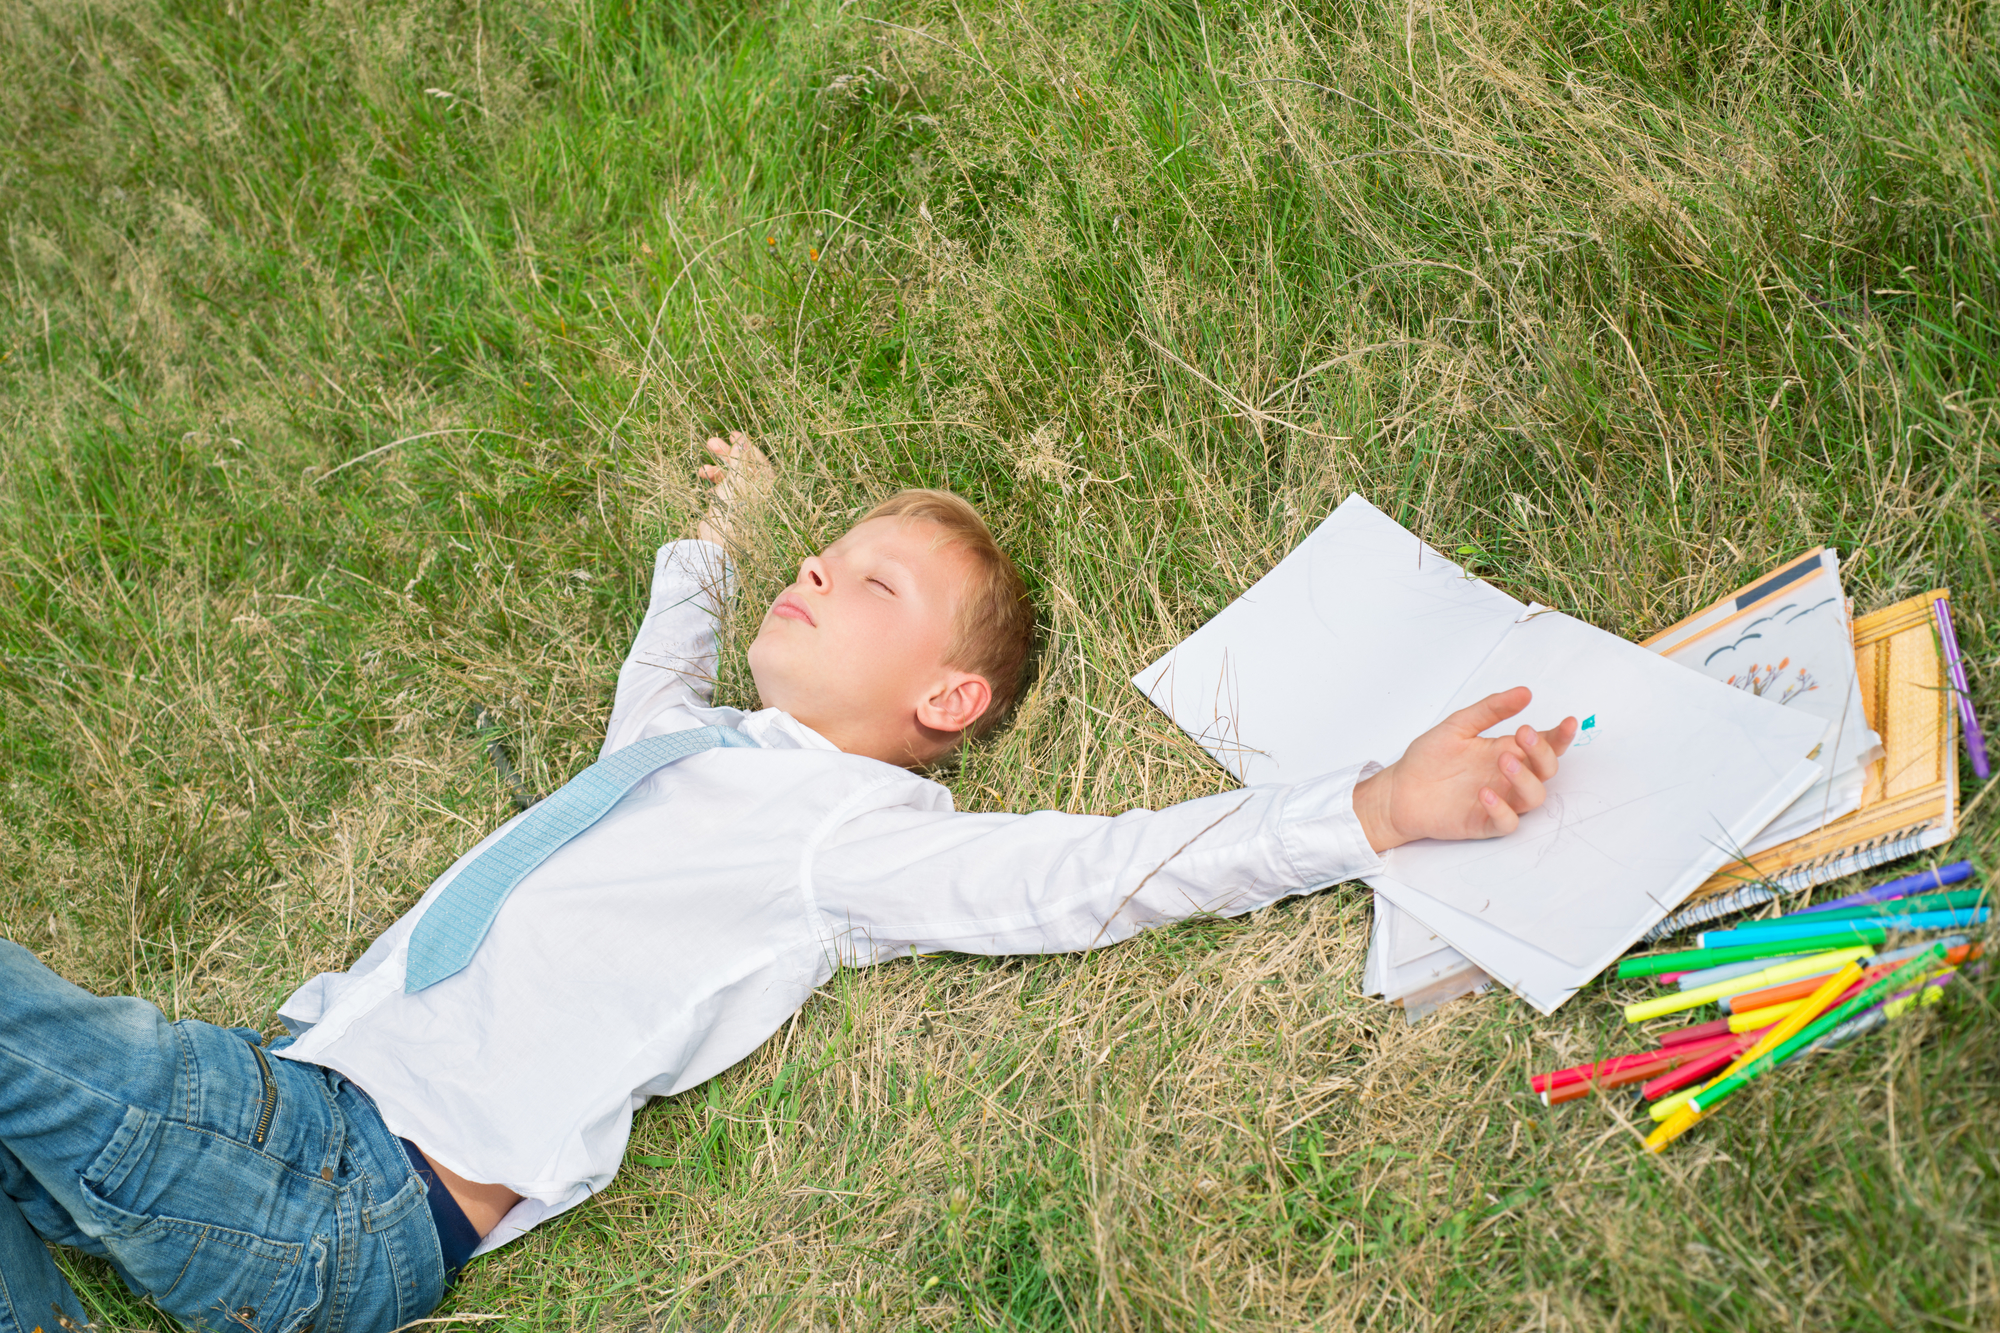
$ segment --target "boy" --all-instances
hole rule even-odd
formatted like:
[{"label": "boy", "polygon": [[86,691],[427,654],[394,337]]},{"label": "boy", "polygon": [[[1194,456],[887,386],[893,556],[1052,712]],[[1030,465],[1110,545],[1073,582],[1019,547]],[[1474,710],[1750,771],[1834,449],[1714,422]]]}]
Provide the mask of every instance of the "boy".
[{"label": "boy", "polygon": [[903,492],[811,558],[770,608],[748,655],[762,711],[708,705],[733,524],[770,483],[770,465],[741,435],[709,442],[716,495],[695,539],[661,548],[648,612],[622,668],[599,763],[464,855],[345,973],[314,977],[279,1010],[295,1035],[266,1047],[254,1032],[167,1021],[142,1000],[92,997],[0,941],[0,1333],[84,1318],[43,1245],[51,1240],[107,1257],[132,1286],[197,1328],[364,1332],[393,1329],[430,1312],[467,1258],[502,1244],[610,1183],[640,1105],[705,1081],[754,1051],[842,964],[864,965],[918,949],[996,954],[1086,949],[1201,912],[1237,913],[1378,867],[1378,852],[1419,837],[1494,837],[1538,804],[1576,725],[1481,738],[1528,703],[1524,688],[1491,697],[1426,732],[1397,762],[1116,816],[955,814],[947,791],[914,771],[993,724],[1014,701],[1033,626],[1020,578],[970,507],[943,492]]}]

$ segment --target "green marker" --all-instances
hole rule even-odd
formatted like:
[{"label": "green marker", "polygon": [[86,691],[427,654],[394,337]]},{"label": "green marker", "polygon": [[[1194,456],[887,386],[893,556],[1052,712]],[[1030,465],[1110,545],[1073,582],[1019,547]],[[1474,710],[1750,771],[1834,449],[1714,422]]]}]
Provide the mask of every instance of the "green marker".
[{"label": "green marker", "polygon": [[1883,995],[1889,994],[1915,977],[1923,975],[1946,956],[1949,948],[1940,941],[1836,1008],[1816,1019],[1798,1033],[1737,1073],[1696,1094],[1687,1104],[1699,1112],[1707,1112],[1750,1080],[1777,1064],[1853,1015],[1876,1004]]},{"label": "green marker", "polygon": [[1804,954],[1845,948],[1860,944],[1876,945],[1886,941],[1886,930],[1879,926],[1832,923],[1826,933],[1805,938],[1782,938],[1670,953],[1645,955],[1621,960],[1617,974],[1619,978],[1643,977],[1672,972],[1695,971],[1744,960]]}]

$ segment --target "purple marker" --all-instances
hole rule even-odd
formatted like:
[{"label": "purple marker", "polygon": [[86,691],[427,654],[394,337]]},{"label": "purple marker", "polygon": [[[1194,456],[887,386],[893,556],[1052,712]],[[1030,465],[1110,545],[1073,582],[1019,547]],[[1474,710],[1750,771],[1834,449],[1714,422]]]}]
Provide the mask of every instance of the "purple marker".
[{"label": "purple marker", "polygon": [[1973,867],[1970,861],[1960,861],[1949,865],[1904,876],[1842,898],[1809,907],[1788,915],[1796,917],[1839,908],[1870,905],[1940,888],[1966,880],[1973,875]]},{"label": "purple marker", "polygon": [[1933,601],[1942,643],[1945,650],[1948,678],[1959,707],[1963,738],[1975,775],[1982,780],[1990,778],[1990,766],[1984,737],[1978,722],[1947,599],[1940,598]]}]

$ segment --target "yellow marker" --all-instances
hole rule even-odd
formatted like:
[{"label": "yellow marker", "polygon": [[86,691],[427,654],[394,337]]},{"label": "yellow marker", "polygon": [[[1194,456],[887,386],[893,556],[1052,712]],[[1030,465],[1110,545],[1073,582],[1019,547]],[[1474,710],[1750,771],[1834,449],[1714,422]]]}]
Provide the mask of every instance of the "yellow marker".
[{"label": "yellow marker", "polygon": [[1710,1084],[1730,1076],[1788,1040],[1832,1004],[1851,985],[1861,977],[1863,969],[1859,961],[1850,961],[1806,998],[1795,1003],[1793,1010]]},{"label": "yellow marker", "polygon": [[1872,956],[1873,947],[1859,946],[1820,954],[1771,967],[1754,974],[1660,997],[1627,1006],[1624,1011],[1627,1022],[1634,1023],[1700,1006],[1711,1001],[1814,975],[1856,960]]},{"label": "yellow marker", "polygon": [[1738,1014],[1731,1014],[1729,1021],[1730,1032],[1740,1034],[1758,1030],[1781,1020],[1795,1010],[1801,1001],[1793,1000],[1779,1003]]},{"label": "yellow marker", "polygon": [[[1652,1118],[1665,1124],[1683,1111],[1696,1112],[1698,1095],[1733,1075],[1801,1030],[1826,1008],[1861,975],[1863,969],[1858,960],[1850,960],[1847,965],[1831,976],[1810,997],[1792,1003],[1792,1012],[1721,1072],[1698,1088],[1686,1090],[1655,1104],[1648,1110]],[[1695,1122],[1691,1119],[1677,1131],[1659,1140],[1662,1147]],[[1659,1151],[1648,1138],[1649,1151]]]},{"label": "yellow marker", "polygon": [[1651,1153],[1659,1153],[1669,1143],[1684,1133],[1703,1117],[1703,1113],[1683,1105],[1650,1133],[1645,1140],[1645,1149]]}]

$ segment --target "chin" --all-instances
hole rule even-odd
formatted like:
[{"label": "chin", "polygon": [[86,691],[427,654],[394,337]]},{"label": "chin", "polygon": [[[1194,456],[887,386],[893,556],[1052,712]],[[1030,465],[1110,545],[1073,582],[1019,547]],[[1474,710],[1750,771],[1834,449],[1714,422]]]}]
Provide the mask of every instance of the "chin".
[{"label": "chin", "polygon": [[797,651],[787,651],[788,645],[770,634],[767,628],[750,646],[746,655],[761,706],[780,709],[797,716],[812,696],[812,690],[798,688],[796,683],[813,681],[816,675],[809,662],[798,660]]}]

